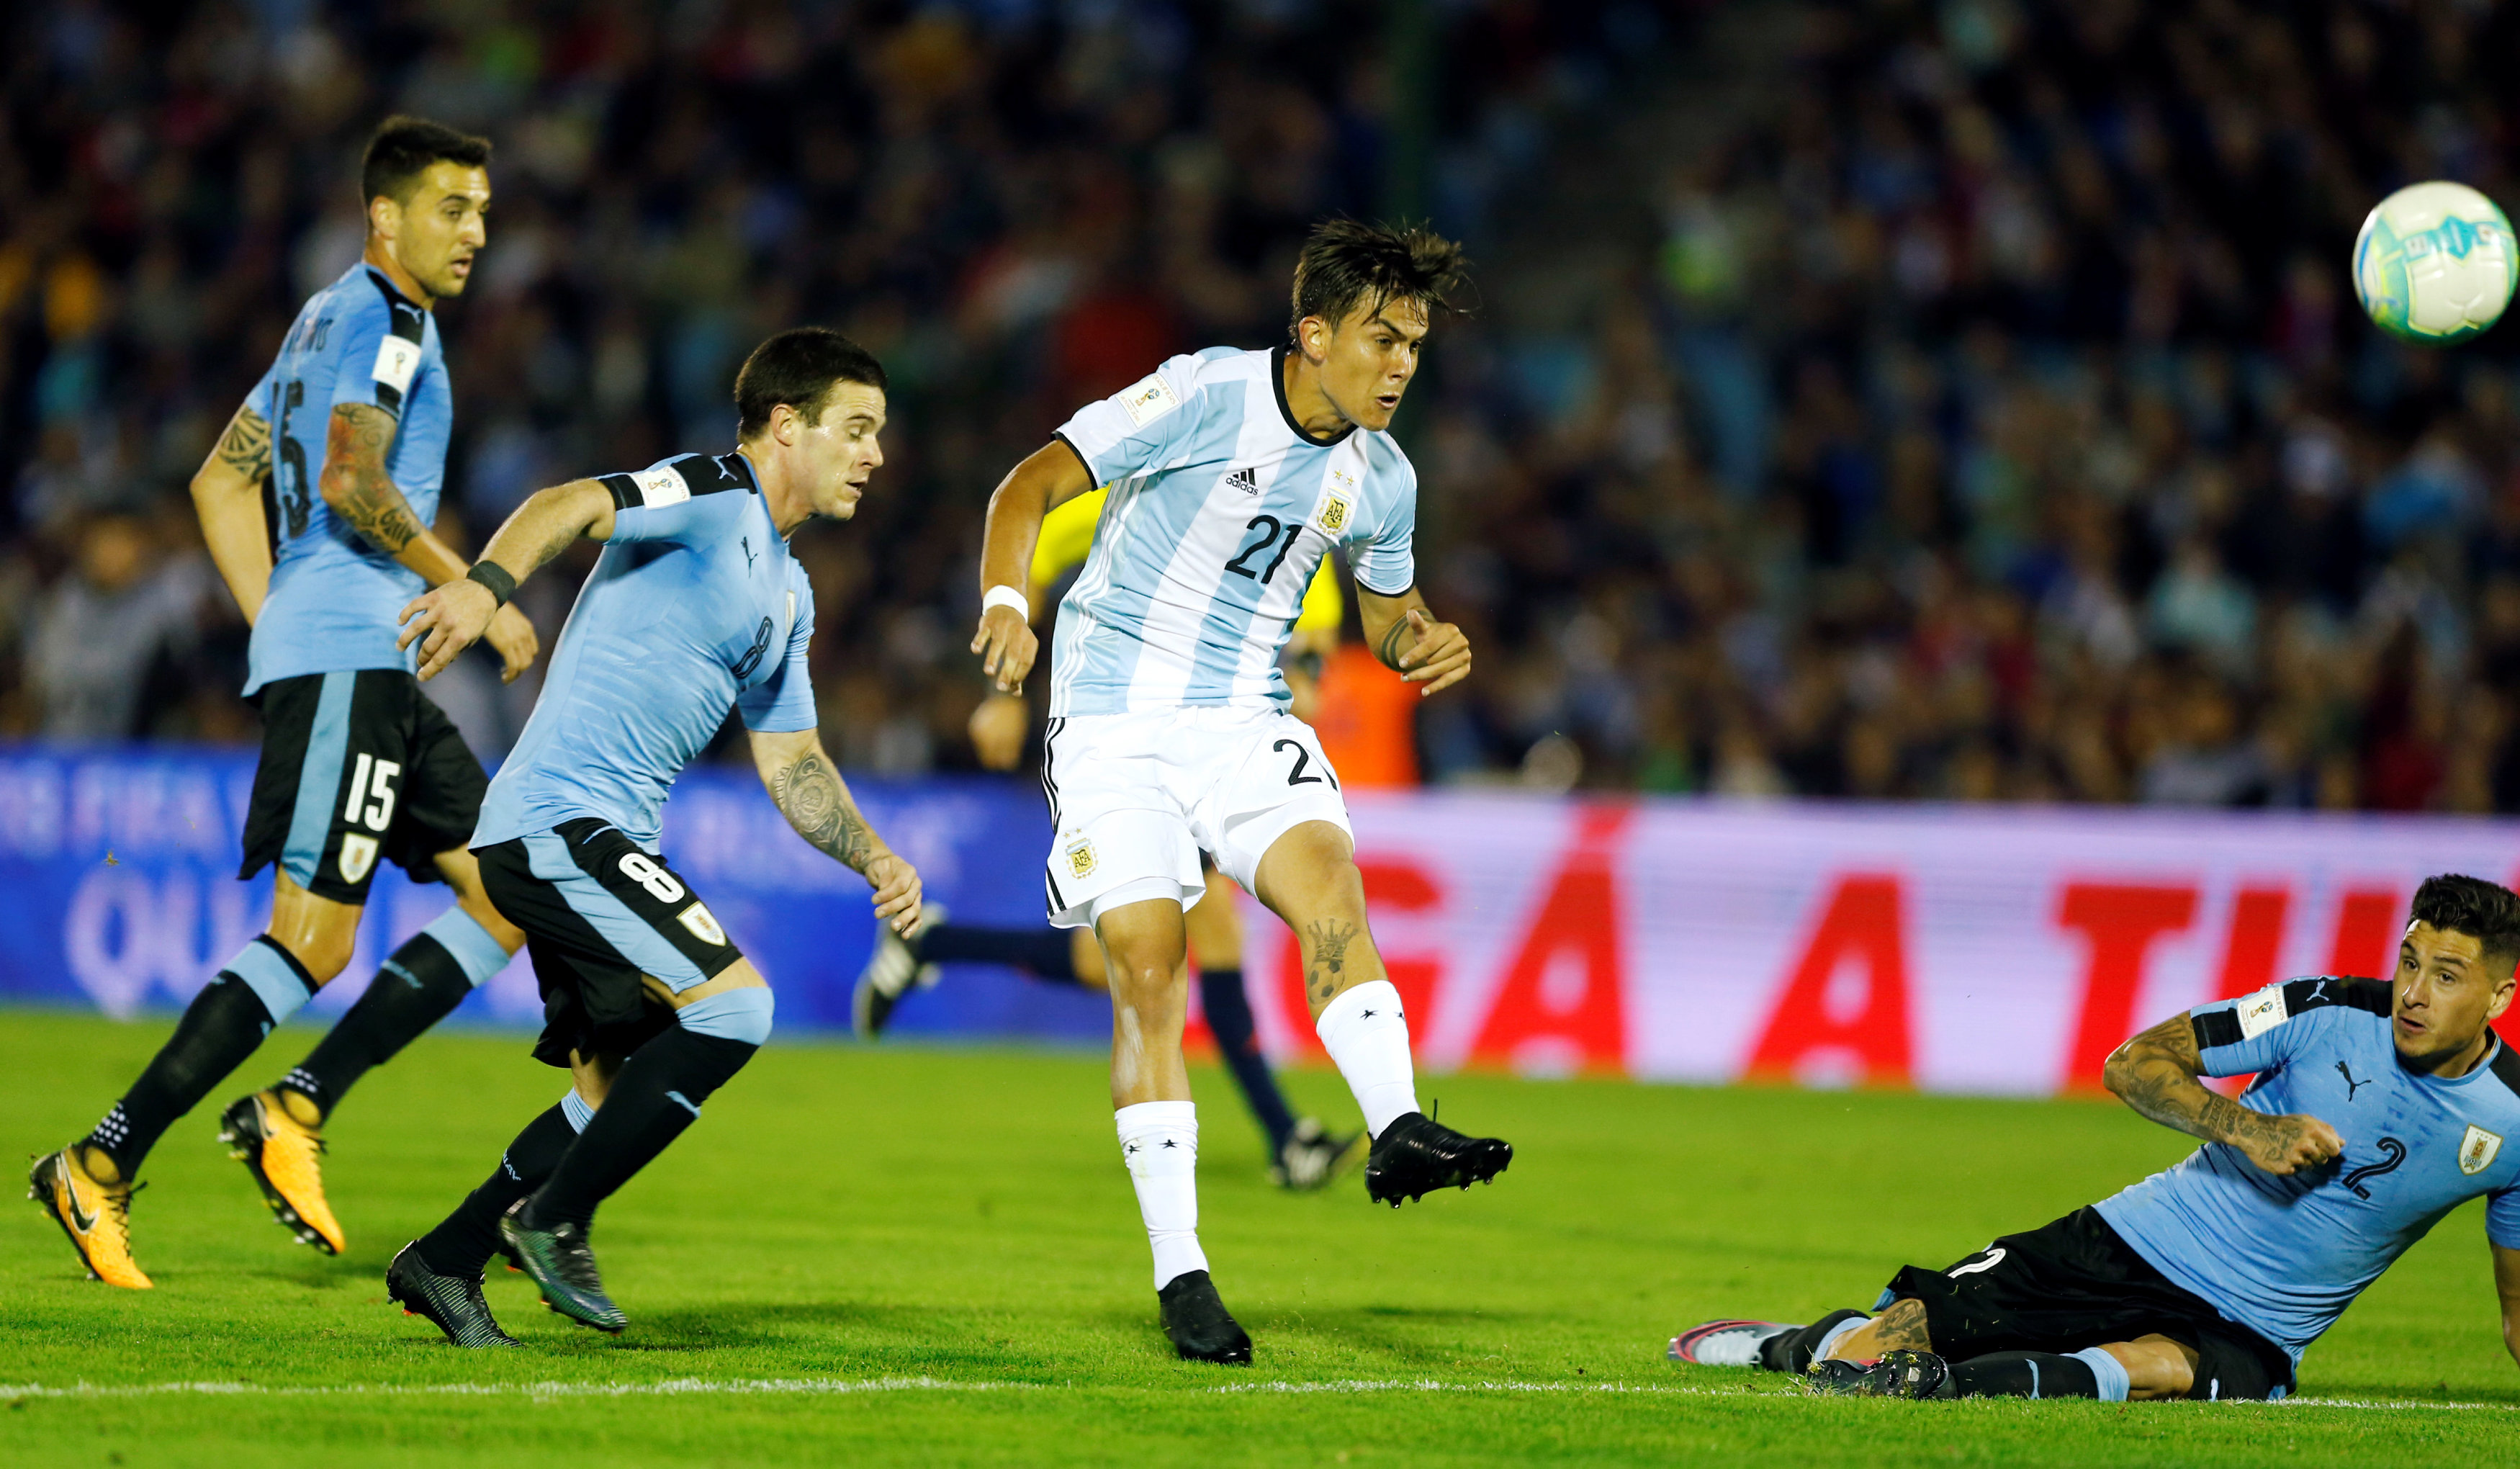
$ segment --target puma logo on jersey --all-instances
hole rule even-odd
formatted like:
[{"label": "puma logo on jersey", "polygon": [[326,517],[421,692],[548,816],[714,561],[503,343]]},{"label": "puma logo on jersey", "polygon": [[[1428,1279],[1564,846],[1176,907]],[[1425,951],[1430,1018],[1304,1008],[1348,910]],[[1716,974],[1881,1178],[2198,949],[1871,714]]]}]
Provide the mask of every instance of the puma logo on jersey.
[{"label": "puma logo on jersey", "polygon": [[1233,472],[1226,477],[1226,484],[1248,495],[1258,495],[1259,486],[1255,468],[1246,466]]}]

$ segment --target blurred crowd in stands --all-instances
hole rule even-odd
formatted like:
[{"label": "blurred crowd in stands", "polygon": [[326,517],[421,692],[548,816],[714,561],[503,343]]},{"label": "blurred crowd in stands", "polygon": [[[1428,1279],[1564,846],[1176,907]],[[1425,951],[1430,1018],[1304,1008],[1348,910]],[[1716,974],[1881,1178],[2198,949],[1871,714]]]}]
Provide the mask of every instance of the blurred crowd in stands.
[{"label": "blurred crowd in stands", "polygon": [[[1689,3],[984,0],[921,5],[692,0],[649,10],[589,0],[112,6],[63,0],[0,63],[0,736],[248,740],[241,625],[200,552],[182,486],[306,296],[357,254],[356,148],[384,111],[418,111],[495,139],[492,242],[468,295],[442,308],[458,414],[443,530],[473,546],[532,488],[730,439],[732,366],[760,335],[802,320],[832,323],[875,348],[895,378],[888,464],[855,525],[799,532],[819,603],[815,663],[828,738],[853,767],[899,773],[970,764],[962,722],[984,690],[966,653],[981,505],[996,480],[1081,400],[1124,387],[1170,350],[1280,340],[1292,247],[1315,217],[1418,207],[1487,259],[1545,261],[1552,229],[1623,248],[1571,328],[1494,310],[1445,324],[1397,431],[1421,471],[1420,582],[1479,649],[1473,683],[1420,712],[1424,778],[1722,795],[2520,809],[2520,380],[2505,330],[2452,353],[2396,346],[2362,323],[2343,265],[2363,212],[2394,186],[2452,176],[2507,201],[2520,15],[2453,0],[1749,3],[1792,37],[1789,63],[1686,156],[1621,158],[1627,211],[1536,221],[1522,210],[1626,109],[1685,108],[1721,18]],[[532,696],[471,665],[435,688],[485,753],[512,740]],[[559,574],[526,588],[549,646],[572,584]]]}]

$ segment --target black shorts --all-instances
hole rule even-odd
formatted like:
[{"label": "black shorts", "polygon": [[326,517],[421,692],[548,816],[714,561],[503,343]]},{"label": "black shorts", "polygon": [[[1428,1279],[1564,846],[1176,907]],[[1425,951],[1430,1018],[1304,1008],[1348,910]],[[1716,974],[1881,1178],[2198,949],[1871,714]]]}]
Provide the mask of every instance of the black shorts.
[{"label": "black shorts", "polygon": [[525,933],[545,1010],[546,1027],[533,1052],[550,1065],[567,1067],[572,1053],[625,1055],[672,1021],[672,1010],[644,984],[650,976],[676,993],[715,978],[742,957],[706,906],[669,867],[609,823],[579,817],[543,832],[475,849],[485,892],[502,915]]},{"label": "black shorts", "polygon": [[1925,1310],[1933,1351],[1954,1362],[1996,1351],[2069,1353],[2159,1333],[2199,1353],[2191,1399],[2264,1400],[2288,1395],[2294,1384],[2291,1360],[2281,1349],[2253,1331],[2221,1315],[2211,1304],[2172,1282],[2135,1251],[2094,1209],[2086,1207],[2036,1230],[2003,1236],[1942,1272],[1908,1265],[1889,1283],[1889,1297],[1919,1300]]},{"label": "black shorts", "polygon": [[469,844],[488,783],[480,765],[443,712],[424,695],[411,672],[367,668],[271,680],[255,696],[265,729],[244,835],[241,879],[274,862],[299,887],[334,901],[363,905],[380,858],[395,862],[419,883],[441,880],[432,858]]}]

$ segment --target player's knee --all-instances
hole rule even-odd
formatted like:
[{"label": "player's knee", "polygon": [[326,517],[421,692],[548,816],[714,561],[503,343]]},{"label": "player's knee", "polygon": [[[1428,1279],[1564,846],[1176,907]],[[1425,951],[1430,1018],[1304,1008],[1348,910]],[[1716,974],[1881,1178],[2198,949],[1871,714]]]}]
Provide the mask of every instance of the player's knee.
[{"label": "player's knee", "polygon": [[746,986],[707,996],[678,1010],[676,1019],[687,1032],[758,1046],[765,1043],[771,1033],[775,1006],[772,991],[765,986]]},{"label": "player's knee", "polygon": [[320,987],[340,974],[347,966],[352,956],[355,944],[355,934],[342,936],[320,932],[288,936],[276,934],[269,936],[298,961],[314,986]]}]

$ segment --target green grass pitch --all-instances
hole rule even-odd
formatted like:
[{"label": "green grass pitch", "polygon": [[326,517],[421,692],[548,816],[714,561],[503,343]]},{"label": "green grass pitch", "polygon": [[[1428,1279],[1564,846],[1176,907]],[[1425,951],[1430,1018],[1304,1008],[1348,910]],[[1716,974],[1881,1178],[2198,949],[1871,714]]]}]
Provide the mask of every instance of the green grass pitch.
[{"label": "green grass pitch", "polygon": [[[1266,1184],[1257,1138],[1220,1073],[1203,1070],[1202,1233],[1227,1299],[1258,1342],[1251,1370],[1173,1361],[1156,1327],[1144,1240],[1110,1129],[1100,1057],[1075,1053],[776,1042],[709,1106],[707,1118],[605,1211],[595,1238],[631,1331],[608,1340],[545,1313],[518,1276],[495,1274],[490,1301],[529,1352],[463,1354],[384,1303],[380,1275],[391,1253],[484,1174],[509,1135],[563,1084],[512,1038],[433,1034],[367,1080],[332,1125],[329,1180],[352,1249],[336,1261],[291,1243],[211,1134],[225,1086],[159,1145],[134,1215],[139,1256],[158,1289],[126,1295],[85,1280],[50,1220],[23,1203],[0,1235],[0,1453],[7,1464],[581,1462],[1436,1463],[1556,1460],[1673,1463],[2345,1464],[2520,1461],[2520,1373],[2500,1350],[2479,1207],[2455,1213],[2355,1308],[2306,1363],[2303,1404],[1913,1403],[1807,1400],[1770,1376],[1670,1367],[1661,1353],[1675,1328],[1717,1313],[1810,1314],[1868,1300],[1900,1262],[1938,1263],[2095,1198],[2181,1155],[2182,1141],[2112,1106],[1443,1077],[1423,1084],[1448,1121],[1510,1137],[1518,1158],[1498,1184],[1392,1211],[1370,1206],[1353,1176],[1324,1196],[1286,1197]],[[93,1122],[167,1030],[23,1010],[0,1015],[0,1072],[18,1083],[6,1125],[14,1157],[56,1146]],[[291,1028],[238,1077],[259,1085],[298,1059],[314,1032]],[[1354,1116],[1334,1074],[1292,1075],[1300,1105]]]}]

